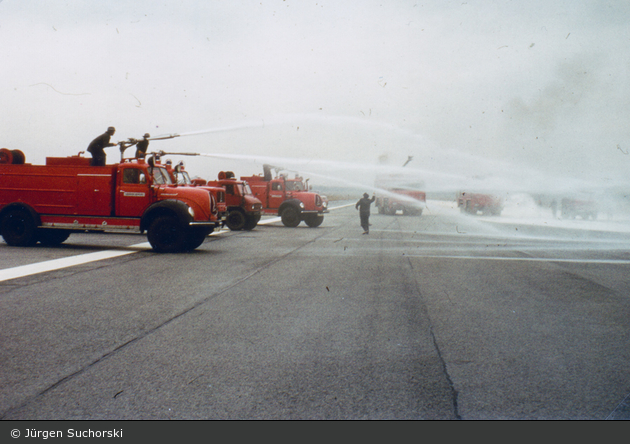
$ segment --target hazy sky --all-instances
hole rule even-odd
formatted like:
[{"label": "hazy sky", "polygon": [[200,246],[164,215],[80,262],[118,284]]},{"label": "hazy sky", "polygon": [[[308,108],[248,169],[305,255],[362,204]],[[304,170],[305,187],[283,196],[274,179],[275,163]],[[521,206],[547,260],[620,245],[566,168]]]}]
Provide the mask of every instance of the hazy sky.
[{"label": "hazy sky", "polygon": [[[0,0],[0,76],[0,147],[23,150],[29,163],[43,163],[46,156],[67,156],[85,150],[90,141],[112,124],[117,130],[114,141],[135,137],[179,133],[181,138],[151,142],[151,149],[231,155],[234,159],[198,157],[184,159],[191,174],[211,178],[221,169],[231,169],[238,175],[262,172],[262,161],[292,163],[309,172],[346,177],[350,182],[373,183],[366,167],[377,165],[401,166],[409,155],[415,156],[405,171],[418,177],[429,190],[463,186],[471,178],[536,186],[551,178],[591,179],[601,185],[625,183],[630,161],[630,4],[627,0],[427,1],[315,0],[211,1],[101,0]],[[117,148],[108,149],[108,162],[120,158]]]}]

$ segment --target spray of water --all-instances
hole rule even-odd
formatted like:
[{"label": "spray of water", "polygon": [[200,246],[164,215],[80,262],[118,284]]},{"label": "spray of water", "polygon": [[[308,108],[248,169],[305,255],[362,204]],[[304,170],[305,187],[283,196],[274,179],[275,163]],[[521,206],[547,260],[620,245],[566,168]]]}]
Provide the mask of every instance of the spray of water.
[{"label": "spray of water", "polygon": [[[445,149],[436,145],[423,136],[407,129],[366,118],[309,114],[291,114],[262,119],[245,121],[232,125],[189,132],[155,137],[153,140],[253,129],[262,129],[290,125],[293,129],[306,127],[310,124],[322,124],[328,129],[352,127],[374,131],[409,141],[402,150],[410,147],[415,151],[403,153],[405,157],[414,153],[414,161],[406,166],[390,166],[383,163],[373,163],[313,158],[313,153],[301,158],[263,155],[230,154],[224,152],[194,153],[204,157],[260,164],[270,164],[321,179],[328,185],[336,185],[356,189],[383,192],[388,188],[397,187],[413,189],[429,192],[450,193],[454,196],[459,191],[492,193],[503,196],[529,194],[562,196],[585,190],[605,196],[608,191],[600,181],[553,176],[525,165],[516,165],[455,149]],[[337,152],[344,153],[342,145]]]},{"label": "spray of water", "polygon": [[[321,124],[327,127],[357,127],[367,130],[374,130],[409,140],[411,145],[418,155],[413,163],[405,168],[380,164],[376,165],[359,162],[348,162],[308,158],[289,158],[274,156],[244,155],[219,153],[203,153],[203,156],[244,161],[279,164],[284,167],[302,169],[306,167],[315,169],[317,174],[326,174],[332,183],[347,184],[347,177],[357,176],[363,178],[366,173],[379,175],[381,179],[387,177],[393,186],[404,186],[409,183],[422,186],[429,191],[455,192],[461,190],[495,193],[547,193],[551,190],[558,194],[565,194],[579,189],[592,190],[601,188],[601,184],[592,181],[550,176],[525,165],[514,165],[507,162],[476,155],[460,150],[440,148],[425,137],[410,130],[370,119],[348,116],[324,116],[316,114],[286,114],[263,119],[245,121],[232,125],[189,132],[159,136],[150,140],[157,140],[260,128],[269,128],[284,125],[295,127],[305,126],[310,123]],[[420,163],[422,168],[415,167],[414,163]]]},{"label": "spray of water", "polygon": [[261,120],[259,121],[249,121],[229,126],[208,129],[188,132],[182,133],[177,133],[161,135],[153,137],[148,140],[161,140],[187,136],[200,135],[204,134],[225,132],[234,131],[252,128],[264,127],[265,123]]}]

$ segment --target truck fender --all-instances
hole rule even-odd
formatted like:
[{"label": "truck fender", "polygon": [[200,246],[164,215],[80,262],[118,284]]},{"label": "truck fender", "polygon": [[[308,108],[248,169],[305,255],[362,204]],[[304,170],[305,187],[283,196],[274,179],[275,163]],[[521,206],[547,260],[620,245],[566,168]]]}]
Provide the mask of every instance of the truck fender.
[{"label": "truck fender", "polygon": [[3,207],[0,213],[0,220],[4,214],[8,211],[15,209],[23,209],[29,213],[33,219],[37,227],[41,226],[41,219],[38,213],[29,205],[25,203],[21,202],[14,202]]},{"label": "truck fender", "polygon": [[167,199],[155,203],[148,207],[142,216],[140,226],[141,233],[147,230],[153,220],[157,217],[169,214],[177,217],[183,224],[187,225],[193,219],[188,211],[189,207],[184,202],[173,199]]},{"label": "truck fender", "polygon": [[283,210],[287,207],[294,207],[298,212],[301,216],[302,211],[302,207],[300,205],[301,201],[298,199],[287,199],[282,203],[278,209],[278,214],[282,214]]}]

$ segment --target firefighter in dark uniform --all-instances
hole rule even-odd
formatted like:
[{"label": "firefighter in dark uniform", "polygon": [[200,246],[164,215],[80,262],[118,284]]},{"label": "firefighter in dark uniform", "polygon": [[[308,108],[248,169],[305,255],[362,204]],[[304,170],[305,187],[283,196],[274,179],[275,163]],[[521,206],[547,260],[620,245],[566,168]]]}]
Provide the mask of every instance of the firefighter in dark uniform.
[{"label": "firefighter in dark uniform", "polygon": [[110,126],[107,131],[94,139],[88,146],[87,151],[91,153],[92,157],[91,166],[106,166],[106,155],[104,151],[104,148],[118,145],[115,143],[110,143],[110,138],[115,132],[115,128]]},{"label": "firefighter in dark uniform", "polygon": [[142,140],[137,141],[136,146],[136,152],[135,157],[141,159],[145,159],[148,148],[150,135],[149,133],[145,133]]},{"label": "firefighter in dark uniform", "polygon": [[368,193],[364,193],[362,198],[356,203],[355,208],[359,210],[360,218],[360,224],[364,230],[364,234],[369,234],[369,226],[370,208],[371,204],[375,201],[375,196],[374,194],[370,200]]}]

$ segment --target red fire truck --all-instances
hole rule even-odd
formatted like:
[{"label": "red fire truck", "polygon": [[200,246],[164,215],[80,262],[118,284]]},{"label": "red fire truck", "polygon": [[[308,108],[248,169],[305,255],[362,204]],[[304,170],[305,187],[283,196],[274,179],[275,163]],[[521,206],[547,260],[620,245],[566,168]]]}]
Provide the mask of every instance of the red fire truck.
[{"label": "red fire truck", "polygon": [[377,196],[375,204],[378,209],[380,214],[395,215],[400,209],[404,215],[420,216],[423,210],[426,206],[426,192],[400,188],[387,189],[387,193],[382,193]]},{"label": "red fire truck", "polygon": [[495,195],[478,193],[459,192],[456,197],[457,205],[460,209],[460,211],[475,215],[480,212],[484,215],[488,215],[488,214],[497,216],[500,215],[503,209],[503,199]]},{"label": "red fire truck", "polygon": [[146,232],[149,243],[156,252],[175,252],[192,250],[200,246],[209,234],[220,225],[213,197],[208,191],[192,187],[181,187],[173,183],[165,167],[155,163],[152,157],[146,160],[124,159],[119,163],[103,166],[90,166],[91,159],[79,155],[62,158],[48,157],[44,166],[24,163],[23,155],[17,164],[2,148],[0,155],[0,233],[7,244],[14,246],[29,246],[39,242],[49,245],[56,245],[65,241],[71,233],[86,232]]},{"label": "red fire truck", "polygon": [[258,223],[262,214],[262,204],[261,200],[255,197],[249,185],[246,181],[237,179],[232,171],[221,171],[218,175],[218,180],[211,181],[207,181],[207,185],[223,187],[225,190],[227,209],[226,225],[232,230],[252,230]]},{"label": "red fire truck", "polygon": [[[277,174],[283,169],[265,164],[263,168],[264,174],[244,177],[239,178],[249,184],[254,194],[262,203],[262,214],[280,215],[283,224],[288,227],[297,227],[302,220],[310,227],[318,227],[324,221],[324,214],[328,213],[327,200],[318,193],[309,191],[308,180],[304,181],[299,175],[292,179],[286,174]],[[276,177],[272,176],[271,169],[276,169]]]}]

